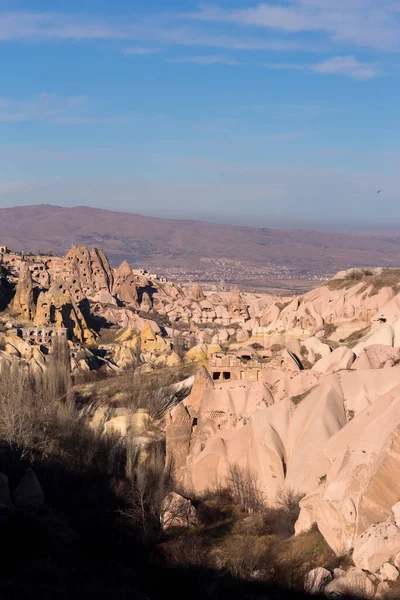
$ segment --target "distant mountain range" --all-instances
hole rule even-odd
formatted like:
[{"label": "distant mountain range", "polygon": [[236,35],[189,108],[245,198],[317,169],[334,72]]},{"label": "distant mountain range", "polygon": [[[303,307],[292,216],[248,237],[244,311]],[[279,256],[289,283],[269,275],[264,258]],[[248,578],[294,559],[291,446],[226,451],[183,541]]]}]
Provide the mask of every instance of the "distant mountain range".
[{"label": "distant mountain range", "polygon": [[74,243],[103,248],[113,264],[117,264],[126,258],[132,265],[163,271],[173,269],[194,272],[198,270],[208,271],[208,265],[220,262],[230,265],[233,270],[240,264],[246,269],[272,267],[287,269],[294,274],[333,272],[353,266],[400,266],[400,234],[357,234],[322,232],[298,229],[286,230],[214,224],[200,221],[163,219],[86,207],[65,208],[52,205],[37,205],[0,209],[0,244],[5,244],[15,250],[62,253]]}]

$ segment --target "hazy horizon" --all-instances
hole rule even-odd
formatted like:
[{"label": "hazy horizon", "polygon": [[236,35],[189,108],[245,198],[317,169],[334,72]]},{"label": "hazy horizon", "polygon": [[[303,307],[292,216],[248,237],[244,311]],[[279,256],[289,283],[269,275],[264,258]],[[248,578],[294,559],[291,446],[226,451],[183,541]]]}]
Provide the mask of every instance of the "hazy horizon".
[{"label": "hazy horizon", "polygon": [[254,228],[267,228],[281,230],[296,230],[324,231],[333,233],[378,234],[400,234],[400,227],[390,223],[383,224],[375,223],[366,223],[360,222],[354,223],[336,222],[300,221],[292,221],[289,219],[271,219],[262,223],[260,218],[252,220],[246,221],[235,220],[235,218],[223,217],[219,218],[214,213],[207,216],[199,216],[186,217],[180,213],[176,215],[167,212],[164,214],[151,214],[152,211],[126,210],[86,204],[62,204],[55,202],[36,202],[38,203],[27,204],[1,205],[0,209],[27,208],[34,206],[53,206],[56,208],[85,208],[105,210],[112,212],[123,213],[145,217],[169,220],[194,221],[231,226],[240,226]]}]

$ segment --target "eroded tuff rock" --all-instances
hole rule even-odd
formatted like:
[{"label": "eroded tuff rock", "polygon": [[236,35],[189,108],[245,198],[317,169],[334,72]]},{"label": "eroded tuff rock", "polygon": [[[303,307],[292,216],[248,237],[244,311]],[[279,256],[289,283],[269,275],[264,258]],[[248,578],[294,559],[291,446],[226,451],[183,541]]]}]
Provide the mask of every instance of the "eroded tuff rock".
[{"label": "eroded tuff rock", "polygon": [[[171,411],[167,423],[167,451],[169,463],[174,466],[176,479],[186,490],[202,494],[212,483],[225,486],[230,468],[235,465],[255,471],[260,486],[272,503],[279,488],[286,486],[308,495],[302,502],[302,510],[297,528],[298,532],[307,529],[316,521],[329,544],[336,550],[351,547],[355,536],[377,518],[383,518],[395,502],[398,491],[395,486],[390,494],[381,487],[376,507],[371,504],[376,485],[386,485],[378,474],[391,469],[389,462],[393,454],[389,449],[394,442],[390,434],[387,440],[388,447],[383,445],[384,430],[379,425],[373,437],[369,432],[361,434],[365,427],[355,429],[358,422],[377,408],[382,398],[393,398],[400,383],[400,367],[362,372],[349,370],[325,376],[304,371],[287,373],[276,370],[266,375],[262,382],[251,383],[244,381],[213,381],[204,370],[198,374],[191,395]],[[393,430],[397,419],[388,418],[387,422]]]},{"label": "eroded tuff rock", "polygon": [[137,286],[138,284],[137,278],[135,277],[131,267],[127,261],[123,261],[119,267],[114,272],[114,283],[112,289],[113,295],[121,302],[126,305],[137,309],[139,308],[138,295],[138,290]]},{"label": "eroded tuff rock", "polygon": [[[342,428],[321,448],[327,467],[318,487],[301,501],[302,510],[296,528],[298,532],[308,528],[314,521],[334,551],[340,553],[352,548],[356,538],[362,534],[373,524],[384,521],[391,515],[391,508],[400,498],[400,489],[393,475],[399,467],[399,432],[400,370],[396,368],[373,371],[375,381],[369,378],[370,388],[367,392],[366,382],[371,371],[364,372],[361,380],[363,388],[359,388],[358,395],[362,391],[364,398],[359,397],[356,403],[352,402],[354,417]],[[353,388],[354,399],[357,395],[357,389]]]},{"label": "eroded tuff rock", "polygon": [[36,309],[34,295],[34,287],[32,277],[30,271],[25,264],[20,274],[16,288],[13,304],[13,310],[25,320],[30,322],[35,317]]},{"label": "eroded tuff rock", "polygon": [[37,302],[36,314],[33,320],[34,324],[40,327],[45,326],[54,326],[60,328],[67,328],[74,338],[82,342],[93,343],[95,339],[94,333],[90,330],[85,318],[80,309],[73,299],[66,285],[60,280],[54,282],[50,289],[46,292],[40,292]]},{"label": "eroded tuff rock", "polygon": [[174,492],[170,492],[163,500],[161,508],[161,525],[164,532],[176,528],[188,528],[197,524],[198,521],[196,511],[190,500]]}]

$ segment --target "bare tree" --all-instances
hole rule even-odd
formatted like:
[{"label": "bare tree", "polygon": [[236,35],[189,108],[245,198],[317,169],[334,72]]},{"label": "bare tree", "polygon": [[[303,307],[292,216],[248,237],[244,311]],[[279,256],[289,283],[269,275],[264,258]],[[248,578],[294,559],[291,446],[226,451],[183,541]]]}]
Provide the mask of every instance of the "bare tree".
[{"label": "bare tree", "polygon": [[256,473],[248,468],[243,468],[238,465],[232,465],[229,469],[228,482],[228,486],[234,500],[238,504],[248,513],[259,512],[265,507],[265,498],[258,485],[258,478]]}]

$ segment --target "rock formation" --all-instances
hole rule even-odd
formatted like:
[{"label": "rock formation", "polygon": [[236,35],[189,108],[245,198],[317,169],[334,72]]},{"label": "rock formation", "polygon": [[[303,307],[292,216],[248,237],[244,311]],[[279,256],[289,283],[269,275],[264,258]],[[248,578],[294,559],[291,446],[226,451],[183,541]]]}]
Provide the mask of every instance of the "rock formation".
[{"label": "rock formation", "polygon": [[33,320],[36,311],[34,295],[34,288],[31,274],[26,265],[20,274],[16,288],[13,304],[13,310],[25,320],[29,321]]}]

